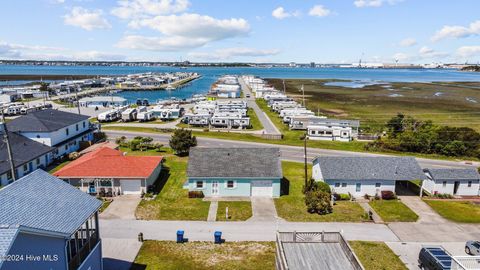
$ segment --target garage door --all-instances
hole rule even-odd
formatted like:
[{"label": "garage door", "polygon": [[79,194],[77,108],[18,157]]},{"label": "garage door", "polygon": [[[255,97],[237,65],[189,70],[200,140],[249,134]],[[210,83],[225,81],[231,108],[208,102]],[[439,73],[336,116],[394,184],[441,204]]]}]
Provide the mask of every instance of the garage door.
[{"label": "garage door", "polygon": [[122,180],[120,181],[122,193],[125,195],[134,194],[141,194],[141,180]]},{"label": "garage door", "polygon": [[251,196],[258,197],[272,197],[273,190],[272,185],[272,181],[252,181],[251,184]]}]

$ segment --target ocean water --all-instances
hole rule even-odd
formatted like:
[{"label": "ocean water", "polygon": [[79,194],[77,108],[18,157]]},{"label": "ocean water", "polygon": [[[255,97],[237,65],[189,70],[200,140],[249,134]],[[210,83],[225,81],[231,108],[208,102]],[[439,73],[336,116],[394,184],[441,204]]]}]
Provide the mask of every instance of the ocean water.
[{"label": "ocean water", "polygon": [[0,75],[10,74],[67,75],[121,75],[134,73],[151,72],[173,72],[180,71],[197,72],[202,75],[201,79],[196,80],[189,85],[180,89],[173,91],[128,91],[117,94],[122,96],[133,102],[138,98],[146,98],[153,102],[160,99],[166,99],[172,97],[176,97],[181,99],[190,97],[194,94],[202,94],[208,92],[211,85],[219,77],[226,74],[236,74],[240,75],[249,74],[255,75],[264,78],[279,78],[318,79],[333,79],[359,81],[367,84],[370,82],[380,83],[397,82],[429,82],[468,81],[480,81],[480,73],[470,72],[461,72],[456,70],[442,69],[352,69],[330,68],[262,68],[241,67],[215,68],[217,67],[195,68],[189,68],[185,70],[173,67],[102,67],[94,66],[90,67],[78,66],[12,66],[0,65]]}]

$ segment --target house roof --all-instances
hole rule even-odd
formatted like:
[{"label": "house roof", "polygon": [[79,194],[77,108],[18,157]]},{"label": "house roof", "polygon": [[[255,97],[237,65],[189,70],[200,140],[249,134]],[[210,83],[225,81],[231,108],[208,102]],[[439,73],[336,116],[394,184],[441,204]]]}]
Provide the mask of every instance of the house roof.
[{"label": "house roof", "polygon": [[[15,167],[17,167],[47,153],[52,151],[53,148],[29,139],[13,132],[8,133],[12,150],[14,163]],[[5,173],[10,170],[9,158],[6,143],[2,140],[0,140],[0,175]],[[0,131],[0,136],[3,136],[4,133]]]},{"label": "house roof", "polygon": [[477,170],[476,168],[440,168],[438,169],[425,169],[424,171],[428,173],[433,179],[440,180],[461,180],[465,179],[474,180],[480,179],[480,175]]},{"label": "house roof", "polygon": [[267,178],[282,178],[282,170],[280,160],[280,152],[279,148],[193,148],[190,150],[189,161],[187,171],[188,177],[244,177]]},{"label": "house roof", "polygon": [[400,180],[405,180],[424,179],[425,176],[422,170],[418,164],[415,158],[411,157],[337,157],[321,156],[314,159],[314,164],[319,163],[322,175],[324,179],[339,180]]},{"label": "house roof", "polygon": [[46,109],[48,110],[43,110],[29,113],[29,114],[19,117],[7,123],[8,131],[33,132],[51,132],[74,124],[86,120],[90,118],[87,116],[68,112],[58,111],[60,110]]},{"label": "house roof", "polygon": [[106,147],[102,147],[92,152],[88,153],[73,161],[58,171],[53,174],[60,178],[148,178],[159,165],[164,157],[158,156],[126,156],[120,151]]},{"label": "house roof", "polygon": [[41,170],[36,170],[0,190],[0,227],[16,225],[30,229],[53,233],[60,234],[66,237],[75,232],[83,223],[101,207],[102,202],[65,182]]},{"label": "house roof", "polygon": [[[19,226],[1,226],[0,229],[0,258],[2,258],[6,255],[7,255],[17,235],[19,230]],[[0,259],[0,267],[2,264],[2,260]]]}]

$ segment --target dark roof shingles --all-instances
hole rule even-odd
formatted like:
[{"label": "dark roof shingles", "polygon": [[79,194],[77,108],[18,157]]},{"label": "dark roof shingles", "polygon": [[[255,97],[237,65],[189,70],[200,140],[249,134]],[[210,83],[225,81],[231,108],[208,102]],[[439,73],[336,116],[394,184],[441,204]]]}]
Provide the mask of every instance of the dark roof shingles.
[{"label": "dark roof shingles", "polygon": [[8,123],[7,122],[8,131],[31,132],[50,132],[55,131],[60,129],[88,119],[88,116],[67,112],[57,110],[49,109],[48,110],[44,110],[30,113],[15,119]]},{"label": "dark roof shingles", "polygon": [[429,173],[433,178],[433,179],[442,180],[455,180],[470,179],[468,180],[480,179],[480,175],[477,170],[476,168],[468,168],[464,169],[456,168],[442,168],[440,169],[425,169],[425,171]]}]

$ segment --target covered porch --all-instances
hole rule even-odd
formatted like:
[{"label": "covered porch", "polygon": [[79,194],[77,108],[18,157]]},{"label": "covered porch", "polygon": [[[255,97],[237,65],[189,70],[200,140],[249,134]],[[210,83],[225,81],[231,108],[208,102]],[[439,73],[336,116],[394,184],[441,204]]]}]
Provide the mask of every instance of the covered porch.
[{"label": "covered porch", "polygon": [[115,178],[94,178],[92,179],[80,179],[80,190],[95,196],[106,197],[112,197],[120,195],[120,189],[115,186]]}]

